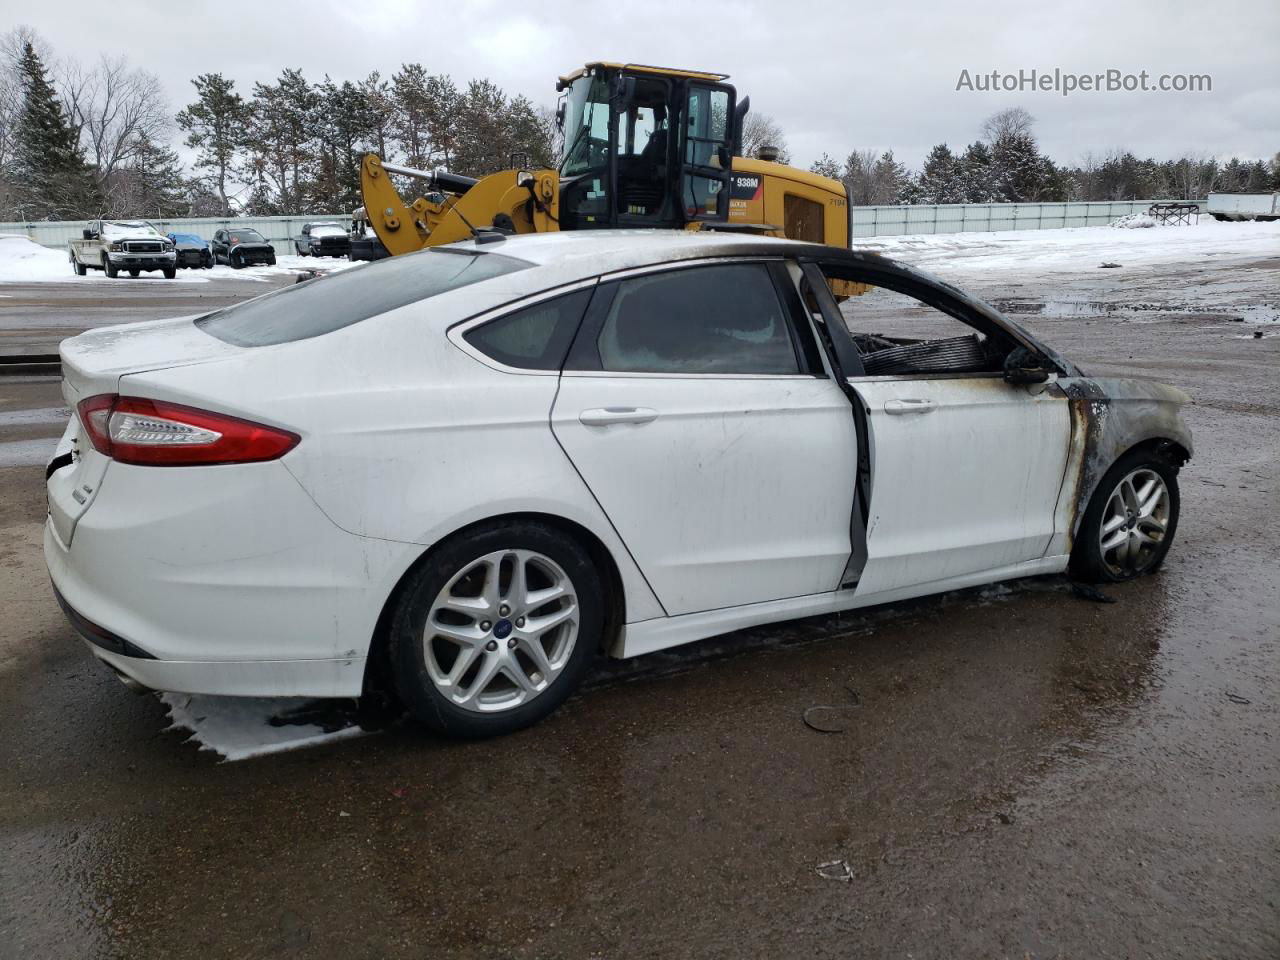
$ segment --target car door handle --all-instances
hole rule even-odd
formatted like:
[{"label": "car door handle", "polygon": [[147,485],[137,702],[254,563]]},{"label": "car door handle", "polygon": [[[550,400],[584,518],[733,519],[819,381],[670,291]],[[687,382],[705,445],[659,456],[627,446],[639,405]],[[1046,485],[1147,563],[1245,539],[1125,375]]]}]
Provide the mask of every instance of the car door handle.
[{"label": "car door handle", "polygon": [[643,424],[655,420],[658,416],[658,411],[645,407],[608,407],[588,409],[582,412],[579,417],[580,423],[590,426],[607,426],[615,424]]},{"label": "car door handle", "polygon": [[932,412],[937,406],[934,400],[923,398],[905,398],[887,400],[884,406],[885,412],[891,415],[923,414]]}]

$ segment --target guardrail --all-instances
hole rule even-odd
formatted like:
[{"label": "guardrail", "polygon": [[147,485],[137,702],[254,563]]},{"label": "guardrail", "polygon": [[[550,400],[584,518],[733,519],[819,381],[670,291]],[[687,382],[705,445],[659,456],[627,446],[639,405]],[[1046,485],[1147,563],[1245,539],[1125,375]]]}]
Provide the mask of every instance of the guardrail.
[{"label": "guardrail", "polygon": [[0,376],[41,376],[60,375],[61,371],[59,354],[14,354],[0,356]]}]

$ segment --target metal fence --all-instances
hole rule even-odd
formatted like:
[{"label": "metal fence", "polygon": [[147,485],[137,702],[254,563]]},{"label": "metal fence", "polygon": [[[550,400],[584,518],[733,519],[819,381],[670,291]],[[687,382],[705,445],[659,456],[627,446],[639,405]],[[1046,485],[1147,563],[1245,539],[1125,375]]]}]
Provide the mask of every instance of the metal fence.
[{"label": "metal fence", "polygon": [[[254,229],[263,235],[273,246],[278,254],[294,253],[293,238],[300,234],[304,224],[321,221],[340,223],[346,230],[350,228],[351,214],[325,215],[274,217],[154,219],[142,217],[163,233],[191,233],[209,241],[216,231],[223,228]],[[51,221],[47,222],[20,222],[0,223],[0,234],[14,234],[25,235],[35,242],[48,247],[65,248],[69,240],[80,238],[89,221]]]},{"label": "metal fence", "polygon": [[852,233],[854,237],[993,231],[1051,229],[1105,225],[1124,215],[1147,212],[1153,200],[1137,201],[1058,203],[1006,203],[931,205],[853,206],[852,211]]},{"label": "metal fence", "polygon": [[[856,206],[852,208],[852,237],[1016,230],[1031,230],[1104,225],[1123,215],[1146,212],[1153,201],[1136,201],[1061,203],[997,203],[987,204]],[[261,233],[281,253],[293,253],[292,241],[306,222],[331,221],[350,227],[351,215],[340,214],[320,216],[160,219],[148,220],[162,232],[193,233],[207,240],[221,227],[253,228]],[[22,234],[42,245],[61,248],[71,239],[79,238],[88,221],[0,223],[0,234]]]}]

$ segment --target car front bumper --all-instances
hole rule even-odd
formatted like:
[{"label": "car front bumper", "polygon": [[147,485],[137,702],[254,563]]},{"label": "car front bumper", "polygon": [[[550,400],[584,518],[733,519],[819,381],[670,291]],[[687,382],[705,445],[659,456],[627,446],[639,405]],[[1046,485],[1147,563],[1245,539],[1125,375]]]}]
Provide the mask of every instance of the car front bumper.
[{"label": "car front bumper", "polygon": [[68,547],[49,519],[44,532],[45,556],[52,582],[70,621],[97,658],[143,687],[180,692],[246,696],[357,696],[361,692],[365,661],[376,622],[387,597],[420,548],[351,535],[330,522],[280,463],[188,468],[138,467],[111,462],[91,504],[76,524]]},{"label": "car front bumper", "polygon": [[141,254],[117,252],[108,252],[108,258],[111,264],[116,267],[126,269],[154,270],[176,268],[176,253],[151,253]]}]

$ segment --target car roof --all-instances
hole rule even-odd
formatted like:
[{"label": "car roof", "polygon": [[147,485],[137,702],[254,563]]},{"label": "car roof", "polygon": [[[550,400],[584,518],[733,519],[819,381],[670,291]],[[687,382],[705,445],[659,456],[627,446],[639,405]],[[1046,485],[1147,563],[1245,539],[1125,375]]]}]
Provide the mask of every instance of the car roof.
[{"label": "car roof", "polygon": [[891,287],[905,282],[915,289],[932,288],[958,300],[983,318],[989,326],[1002,330],[1016,341],[1059,359],[1058,355],[1026,330],[985,302],[932,275],[881,255],[876,250],[840,248],[822,244],[734,231],[617,229],[613,230],[585,230],[511,236],[500,242],[477,243],[472,239],[446,248],[515,257],[534,266],[477,286],[500,285],[508,295],[528,295],[557,286],[625,270],[688,260],[723,257],[784,257],[868,269]]}]

